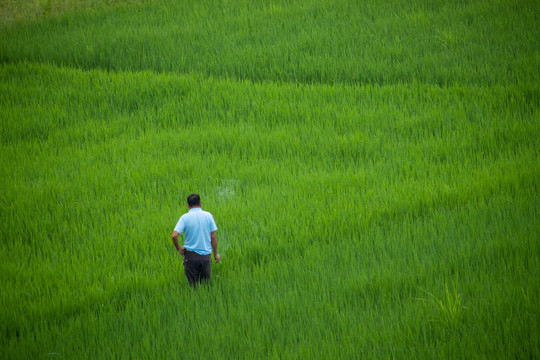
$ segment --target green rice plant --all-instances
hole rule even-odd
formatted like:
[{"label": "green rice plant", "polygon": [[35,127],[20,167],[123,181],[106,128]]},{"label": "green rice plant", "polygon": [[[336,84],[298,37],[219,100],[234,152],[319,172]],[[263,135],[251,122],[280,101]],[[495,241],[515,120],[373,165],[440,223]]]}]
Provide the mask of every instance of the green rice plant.
[{"label": "green rice plant", "polygon": [[429,1],[420,1],[413,6],[409,1],[396,0],[383,4],[372,0],[359,3],[343,0],[327,2],[312,0],[296,3],[277,1],[270,7],[266,1],[242,1],[224,4],[211,1],[135,1],[133,6],[114,5],[106,6],[100,1],[91,2],[93,11],[81,11],[73,1],[72,10],[14,26],[0,26],[0,61],[7,62],[27,60],[37,62],[44,61],[86,69],[128,70],[185,73],[240,80],[309,83],[387,84],[420,82],[445,86],[457,84],[477,85],[538,84],[538,59],[536,51],[538,19],[534,16],[538,5],[527,0],[494,2],[478,1],[467,3],[455,0],[434,5]]},{"label": "green rice plant", "polygon": [[[0,244],[0,344],[5,358],[270,358],[538,358],[539,306],[533,299],[538,292],[539,175],[538,146],[540,96],[534,49],[536,20],[531,2],[405,2],[262,2],[164,1],[134,6],[114,6],[93,11],[75,11],[2,27],[0,39],[0,217],[3,223]],[[181,262],[170,241],[171,228],[185,210],[185,195],[197,190],[217,221],[222,263],[214,265],[211,285],[193,292],[187,285]],[[451,34],[445,46],[436,39]]]},{"label": "green rice plant", "polygon": [[435,322],[452,329],[456,329],[461,325],[463,317],[463,311],[468,308],[462,304],[461,294],[457,292],[455,283],[452,290],[449,290],[448,285],[445,283],[444,296],[438,297],[428,291],[422,290],[427,296],[424,298],[417,298],[417,300],[423,301],[431,305],[432,305],[434,314],[429,316],[429,321]]}]

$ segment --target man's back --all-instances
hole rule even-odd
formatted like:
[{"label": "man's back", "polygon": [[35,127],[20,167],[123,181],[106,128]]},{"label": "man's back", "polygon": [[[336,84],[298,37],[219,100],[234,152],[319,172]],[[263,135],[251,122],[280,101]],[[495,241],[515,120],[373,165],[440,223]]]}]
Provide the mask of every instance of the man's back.
[{"label": "man's back", "polygon": [[215,231],[218,229],[211,213],[203,210],[200,207],[190,208],[189,212],[181,216],[174,230],[181,234],[185,232],[184,246],[187,250],[196,252],[201,255],[207,255],[212,253],[211,240],[211,232]]}]

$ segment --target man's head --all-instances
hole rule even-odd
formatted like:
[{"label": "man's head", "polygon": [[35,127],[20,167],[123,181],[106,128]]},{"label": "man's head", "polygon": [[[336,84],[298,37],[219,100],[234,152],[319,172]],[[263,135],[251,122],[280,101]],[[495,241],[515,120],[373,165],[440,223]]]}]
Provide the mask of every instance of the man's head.
[{"label": "man's head", "polygon": [[190,194],[187,198],[187,204],[189,208],[198,207],[202,206],[201,205],[201,202],[199,194],[193,193],[194,194]]}]

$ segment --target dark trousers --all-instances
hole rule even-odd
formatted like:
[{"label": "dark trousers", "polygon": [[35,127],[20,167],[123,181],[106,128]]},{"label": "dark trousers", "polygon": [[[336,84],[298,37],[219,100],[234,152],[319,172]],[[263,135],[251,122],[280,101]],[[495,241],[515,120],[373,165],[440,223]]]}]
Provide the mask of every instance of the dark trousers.
[{"label": "dark trousers", "polygon": [[201,255],[195,252],[190,251],[186,249],[183,263],[184,267],[184,271],[187,278],[190,286],[195,287],[199,283],[204,283],[210,281],[211,271],[211,255]]}]

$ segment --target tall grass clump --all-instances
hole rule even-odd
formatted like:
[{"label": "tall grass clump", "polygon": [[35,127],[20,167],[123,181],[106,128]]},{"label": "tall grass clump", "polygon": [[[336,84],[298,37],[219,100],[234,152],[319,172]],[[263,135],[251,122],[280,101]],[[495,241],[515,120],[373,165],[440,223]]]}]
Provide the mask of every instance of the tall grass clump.
[{"label": "tall grass clump", "polygon": [[[535,4],[526,1],[416,2],[351,2],[165,1],[97,5],[89,9],[69,9],[0,25],[0,218],[0,327],[2,356],[10,359],[39,358],[402,358],[539,358],[539,249],[539,87]],[[213,265],[211,286],[191,290],[185,278],[181,261],[170,240],[172,228],[185,209],[185,197],[192,192],[200,192],[204,208],[215,214],[222,263]]]}]

